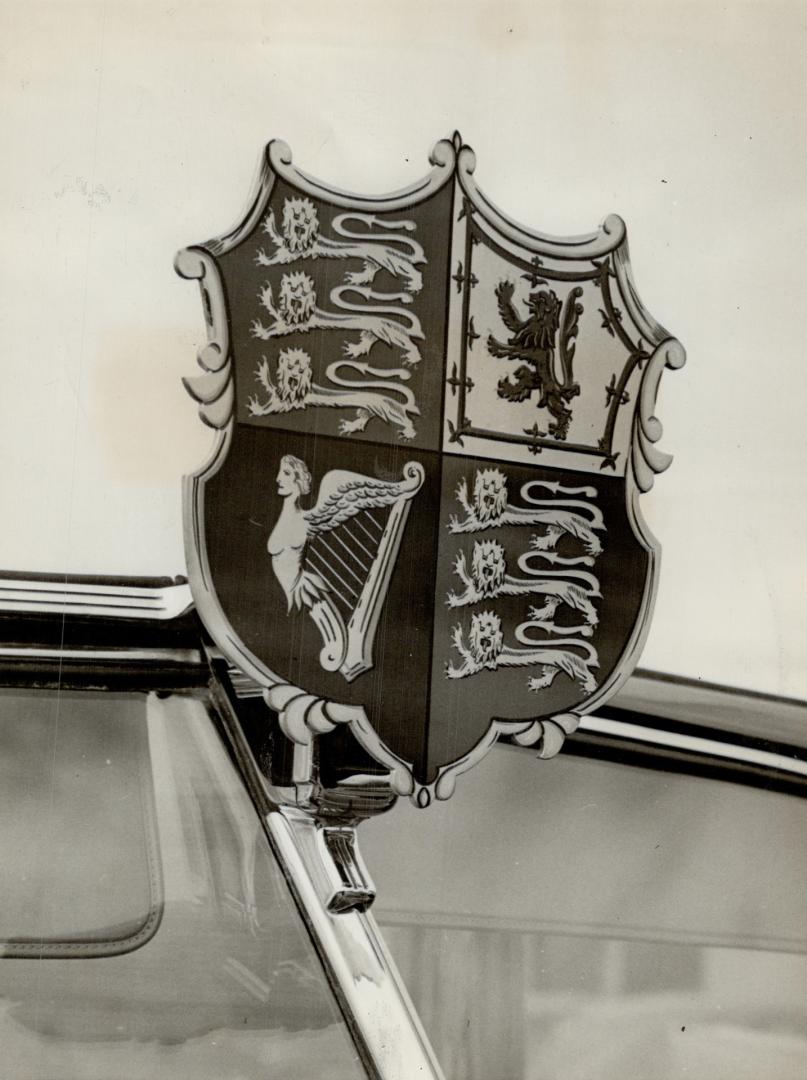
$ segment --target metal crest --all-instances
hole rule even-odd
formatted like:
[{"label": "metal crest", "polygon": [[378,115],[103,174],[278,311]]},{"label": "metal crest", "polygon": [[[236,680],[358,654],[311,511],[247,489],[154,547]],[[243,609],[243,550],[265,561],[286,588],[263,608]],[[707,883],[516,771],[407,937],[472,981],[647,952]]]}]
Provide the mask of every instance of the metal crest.
[{"label": "metal crest", "polygon": [[204,422],[219,432],[212,458],[185,483],[185,519],[190,582],[200,616],[229,662],[261,686],[287,737],[303,748],[343,723],[389,771],[395,789],[422,804],[451,795],[455,782],[503,733],[551,757],[583,716],[616,690],[632,670],[648,629],[660,552],[638,513],[638,497],[671,460],[656,447],[662,429],[653,412],[661,371],[684,364],[684,349],[642,307],[632,281],[623,221],[613,215],[592,235],[559,240],[522,228],[496,209],[474,182],[475,155],[456,135],[434,147],[431,174],[402,193],[378,198],[345,194],[299,172],[285,143],[268,144],[247,215],[230,233],[179,252],[175,268],[201,286],[208,340],[198,353],[203,375],[185,380]]}]

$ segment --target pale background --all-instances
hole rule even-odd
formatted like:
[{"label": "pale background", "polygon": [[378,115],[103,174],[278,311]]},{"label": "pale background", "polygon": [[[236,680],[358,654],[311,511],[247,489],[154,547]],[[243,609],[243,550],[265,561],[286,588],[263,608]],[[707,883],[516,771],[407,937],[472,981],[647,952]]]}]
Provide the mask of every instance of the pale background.
[{"label": "pale background", "polygon": [[184,573],[179,478],[202,463],[213,442],[180,384],[204,335],[198,290],[171,270],[176,249],[225,230],[241,215],[262,145],[275,135],[287,139],[301,168],[341,187],[375,193],[398,189],[425,174],[430,145],[457,126],[478,154],[477,178],[488,195],[511,215],[546,232],[586,232],[612,210],[627,219],[637,285],[648,307],[689,349],[686,369],[665,375],[658,408],[666,430],[660,445],[677,459],[642,505],[665,550],[657,611],[642,663],[652,668],[789,695],[807,697],[807,630],[803,616],[807,514],[804,311],[807,204],[804,192],[807,4],[670,3],[261,3],[29,3],[0,2],[0,220],[0,325],[3,347],[0,405],[0,568],[140,574]]}]

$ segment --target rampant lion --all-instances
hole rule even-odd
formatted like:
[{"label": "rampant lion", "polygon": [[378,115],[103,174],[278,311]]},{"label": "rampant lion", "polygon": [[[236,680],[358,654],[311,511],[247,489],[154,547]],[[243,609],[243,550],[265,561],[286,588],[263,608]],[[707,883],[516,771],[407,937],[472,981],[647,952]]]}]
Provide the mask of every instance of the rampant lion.
[{"label": "rampant lion", "polygon": [[499,342],[492,334],[487,337],[487,349],[496,358],[523,361],[514,374],[499,380],[497,389],[500,397],[512,402],[524,402],[536,389],[539,393],[538,408],[547,407],[555,421],[549,424],[549,432],[558,440],[566,440],[572,413],[565,403],[580,393],[579,384],[572,379],[572,360],[574,349],[567,341],[577,333],[577,320],[583,309],[576,301],[582,290],[577,288],[570,293],[564,318],[564,332],[561,343],[561,360],[563,368],[563,382],[558,380],[555,369],[555,350],[562,304],[552,289],[542,289],[531,293],[526,302],[528,313],[522,320],[513,303],[514,284],[503,280],[496,288],[499,315],[511,335],[506,343]]},{"label": "rampant lion", "polygon": [[342,311],[332,312],[317,308],[317,297],[313,279],[302,270],[282,274],[277,305],[271,283],[264,285],[258,295],[261,304],[272,317],[272,322],[268,327],[257,319],[252,322],[251,332],[254,337],[264,340],[297,332],[303,333],[318,329],[360,332],[358,341],[344,343],[344,353],[354,359],[367,354],[378,341],[402,350],[404,364],[414,367],[420,360],[420,353],[413,339],[423,339],[424,335],[419,319],[401,307],[351,304],[343,298],[346,292],[356,293],[365,300],[382,299],[408,303],[412,300],[406,293],[376,294],[371,289],[355,285],[342,285],[331,289],[330,300]]},{"label": "rampant lion", "polygon": [[458,667],[450,662],[446,665],[445,674],[448,679],[459,679],[474,675],[484,670],[494,671],[501,667],[518,666],[540,666],[542,674],[529,678],[527,685],[529,690],[537,691],[550,686],[559,673],[563,672],[576,681],[589,693],[597,687],[591,669],[600,665],[596,651],[589,643],[571,639],[561,639],[548,643],[538,643],[528,648],[518,649],[505,646],[500,617],[491,611],[484,611],[473,615],[466,646],[462,627],[458,625],[452,629],[452,645],[463,661]]},{"label": "rampant lion", "polygon": [[[346,280],[351,285],[371,285],[381,269],[402,280],[405,291],[415,295],[422,289],[422,274],[416,267],[427,262],[422,246],[408,236],[387,231],[396,229],[413,232],[416,225],[411,221],[385,221],[374,215],[355,212],[339,214],[333,220],[331,229],[345,240],[322,237],[316,205],[309,199],[303,197],[285,198],[282,219],[282,231],[278,232],[273,209],[266,215],[262,227],[274,246],[274,250],[269,254],[262,248],[258,250],[255,262],[261,266],[275,266],[309,258],[356,259],[363,263],[363,270],[347,273]],[[344,226],[350,221],[363,225],[362,231],[354,232]]]},{"label": "rampant lion", "polygon": [[[325,374],[330,381],[345,389],[324,388],[313,382],[312,362],[308,353],[298,348],[287,348],[279,352],[274,383],[271,377],[269,363],[265,355],[255,373],[256,378],[268,395],[263,401],[255,394],[248,399],[247,408],[250,416],[257,417],[316,407],[356,409],[354,420],[342,420],[339,425],[339,434],[350,434],[364,430],[371,419],[376,418],[399,429],[400,438],[410,440],[417,434],[411,418],[420,414],[411,388],[384,379],[408,380],[411,374],[405,369],[378,369],[357,361],[337,360],[328,365]],[[347,381],[339,373],[345,369],[371,378],[366,381]],[[399,401],[382,391],[395,392],[403,399]]]}]

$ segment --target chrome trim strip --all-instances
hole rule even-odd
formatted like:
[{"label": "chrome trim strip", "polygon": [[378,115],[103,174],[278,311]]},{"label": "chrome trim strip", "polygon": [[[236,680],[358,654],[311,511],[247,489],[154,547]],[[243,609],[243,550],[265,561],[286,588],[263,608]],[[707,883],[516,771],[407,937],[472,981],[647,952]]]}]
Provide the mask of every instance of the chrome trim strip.
[{"label": "chrome trim strip", "polygon": [[266,822],[271,840],[333,979],[334,987],[342,995],[346,1017],[352,1023],[354,1036],[370,1075],[381,1080],[410,1080],[413,1076],[426,1080],[443,1080],[443,1074],[399,974],[371,915],[354,909],[336,915],[328,912],[321,894],[324,846],[319,839],[321,828],[309,815],[291,808],[281,808],[266,815]]},{"label": "chrome trim strip", "polygon": [[[318,823],[312,813],[289,806],[278,806],[273,789],[262,775],[231,702],[221,685],[215,679],[211,687],[211,706],[232,749],[242,777],[263,820],[272,849],[279,862],[316,947],[364,1065],[371,1080],[444,1080],[443,1074],[409,996],[376,923],[361,902],[340,911],[327,908],[335,898],[334,885],[341,876],[324,835],[330,826]],[[353,828],[352,860],[370,885],[359,853]]]},{"label": "chrome trim strip", "polygon": [[167,620],[180,616],[189,610],[193,603],[189,584],[172,585],[161,588],[83,583],[64,584],[54,581],[0,578],[0,613],[86,615],[143,619]]},{"label": "chrome trim strip", "polygon": [[666,720],[758,739],[765,739],[807,748],[807,702],[739,688],[707,683],[639,668],[608,703],[608,709],[616,708],[660,721]]},{"label": "chrome trim strip", "polygon": [[200,651],[191,649],[133,649],[129,648],[109,649],[100,649],[89,647],[83,649],[54,647],[50,648],[17,646],[0,646],[0,659],[49,660],[67,661],[79,660],[91,663],[98,661],[135,662],[150,662],[201,665],[204,661]]},{"label": "chrome trim strip", "polygon": [[579,731],[628,739],[634,741],[687,751],[701,755],[719,758],[807,776],[807,761],[777,753],[697,736],[651,728],[641,725],[589,715],[580,721]]},{"label": "chrome trim strip", "polygon": [[[533,917],[518,918],[476,914],[468,915],[458,912],[439,910],[427,912],[401,908],[382,909],[377,915],[385,927],[410,927],[416,925],[437,929],[502,931],[508,933],[538,933],[599,938],[613,936],[615,924],[545,919],[538,913]],[[618,935],[621,939],[660,943],[692,945],[691,936],[688,931],[629,925],[620,920],[618,924]],[[802,938],[775,937],[770,936],[754,938],[754,948],[776,951],[807,953],[807,945]],[[699,934],[698,944],[713,947],[748,948],[748,934],[715,932]]]}]

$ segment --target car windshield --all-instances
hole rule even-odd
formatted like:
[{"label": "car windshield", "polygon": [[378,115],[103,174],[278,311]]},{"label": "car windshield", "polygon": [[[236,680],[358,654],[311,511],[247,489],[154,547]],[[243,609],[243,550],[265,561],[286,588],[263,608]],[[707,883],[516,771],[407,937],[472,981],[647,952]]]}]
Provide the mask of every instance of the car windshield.
[{"label": "car windshield", "polygon": [[3,905],[0,909],[0,1038],[4,1075],[19,1080],[259,1080],[311,1078],[327,1063],[328,1077],[348,1080],[365,1075],[323,971],[258,819],[202,702],[190,697],[13,691],[0,694],[0,802],[4,824],[0,839]]},{"label": "car windshield", "polygon": [[362,849],[380,890],[375,912],[449,1080],[680,1080],[802,1079],[807,1059],[807,849],[802,841],[807,823],[805,799],[718,780],[566,756],[541,764],[528,751],[500,748],[464,777],[453,798],[422,813],[407,805],[362,827]]}]

